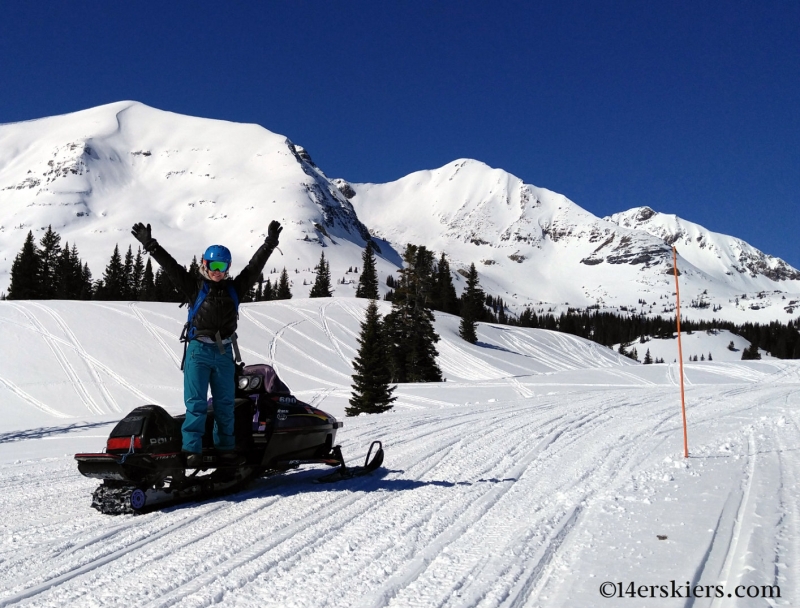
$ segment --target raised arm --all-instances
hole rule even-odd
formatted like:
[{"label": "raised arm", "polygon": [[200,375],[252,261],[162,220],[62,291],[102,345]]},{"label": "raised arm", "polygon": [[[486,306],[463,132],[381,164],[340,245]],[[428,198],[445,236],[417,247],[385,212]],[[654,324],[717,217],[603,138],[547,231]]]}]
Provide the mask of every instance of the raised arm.
[{"label": "raised arm", "polygon": [[198,281],[161,246],[156,239],[152,237],[150,224],[137,223],[132,227],[132,235],[141,243],[144,250],[151,255],[162,268],[175,286],[190,302],[196,297],[198,288]]},{"label": "raised arm", "polygon": [[283,229],[281,225],[278,221],[273,220],[269,225],[268,230],[268,235],[263,243],[255,253],[245,268],[233,279],[234,285],[240,298],[254,286],[263,270],[264,266],[279,242],[279,236]]}]

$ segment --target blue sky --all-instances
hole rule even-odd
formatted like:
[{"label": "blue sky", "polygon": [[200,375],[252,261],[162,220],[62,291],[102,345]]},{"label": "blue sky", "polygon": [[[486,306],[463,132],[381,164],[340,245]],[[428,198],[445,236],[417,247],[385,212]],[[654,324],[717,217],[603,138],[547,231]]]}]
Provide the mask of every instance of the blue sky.
[{"label": "blue sky", "polygon": [[0,6],[0,123],[70,112],[127,98],[183,114],[262,124],[304,146],[327,175],[359,182],[386,182],[466,156],[506,170],[533,184],[562,193],[600,217],[643,204],[701,224],[712,230],[736,236],[800,268],[800,249],[796,237],[800,223],[800,2],[597,1],[593,2],[436,1],[126,2],[30,2],[10,0]]}]

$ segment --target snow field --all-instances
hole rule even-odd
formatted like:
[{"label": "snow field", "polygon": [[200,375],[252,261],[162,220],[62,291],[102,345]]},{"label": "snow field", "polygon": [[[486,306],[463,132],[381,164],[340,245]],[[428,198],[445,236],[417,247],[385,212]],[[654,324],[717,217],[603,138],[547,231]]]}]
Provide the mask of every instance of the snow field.
[{"label": "snow field", "polygon": [[[2,352],[2,377],[19,392],[0,385],[0,510],[0,606],[232,606],[236,607],[443,606],[790,606],[799,604],[800,510],[796,496],[800,431],[800,365],[790,361],[686,363],[690,458],[684,460],[676,365],[641,366],[581,339],[547,332],[480,325],[480,346],[467,345],[453,336],[456,320],[437,316],[442,366],[451,369],[446,383],[398,386],[398,407],[384,415],[347,418],[338,436],[348,461],[361,461],[372,439],[381,439],[387,452],[384,467],[373,475],[330,486],[312,483],[328,469],[309,469],[259,480],[241,492],[204,503],[188,503],[140,516],[105,517],[88,507],[96,482],[79,476],[71,454],[101,448],[114,421],[148,397],[181,412],[178,333],[184,311],[165,304],[0,303],[0,332],[26,348]],[[244,359],[272,362],[299,397],[339,416],[348,401],[350,367],[364,301],[319,299],[243,306],[240,324]],[[671,580],[703,585],[780,585],[782,597],[774,600],[601,598],[598,587],[605,581],[667,586]],[[35,400],[63,416],[35,407]]]}]

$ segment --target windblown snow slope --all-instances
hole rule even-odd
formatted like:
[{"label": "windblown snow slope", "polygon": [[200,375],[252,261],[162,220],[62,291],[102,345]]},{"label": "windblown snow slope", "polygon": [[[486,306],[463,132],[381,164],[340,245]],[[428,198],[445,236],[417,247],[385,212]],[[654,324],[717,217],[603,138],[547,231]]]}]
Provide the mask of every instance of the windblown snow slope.
[{"label": "windblown snow slope", "polygon": [[[394,607],[407,606],[480,607],[669,606],[721,607],[794,606],[800,605],[800,509],[795,495],[800,476],[800,364],[790,361],[686,363],[690,458],[684,460],[677,365],[636,365],[606,349],[563,334],[481,325],[476,347],[458,340],[456,318],[438,315],[440,360],[448,382],[399,386],[393,412],[346,420],[339,436],[348,459],[360,460],[372,439],[382,439],[387,453],[384,470],[334,486],[311,483],[325,471],[311,469],[258,481],[242,492],[203,503],[189,503],[141,516],[103,516],[88,507],[96,482],[79,476],[72,453],[102,448],[112,423],[135,405],[154,400],[180,412],[179,309],[168,304],[43,302],[0,302],[0,335],[4,342],[0,379],[0,606],[199,606]],[[271,361],[291,387],[307,401],[338,414],[346,403],[352,354],[365,301],[339,298],[242,305],[242,341],[245,359]],[[617,584],[639,595],[616,597]],[[701,597],[687,599],[685,585]]]}]

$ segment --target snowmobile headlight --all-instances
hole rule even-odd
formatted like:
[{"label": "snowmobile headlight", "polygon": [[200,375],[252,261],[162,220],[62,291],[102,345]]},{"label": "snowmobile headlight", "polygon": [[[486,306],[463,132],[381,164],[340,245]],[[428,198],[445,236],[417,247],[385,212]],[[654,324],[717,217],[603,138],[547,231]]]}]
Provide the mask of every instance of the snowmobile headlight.
[{"label": "snowmobile headlight", "polygon": [[248,388],[249,383],[251,382],[252,378],[247,376],[241,376],[238,380],[238,387],[240,390],[244,390]]},{"label": "snowmobile headlight", "polygon": [[254,376],[250,378],[248,388],[251,390],[256,389],[260,386],[262,378],[259,376]]}]

